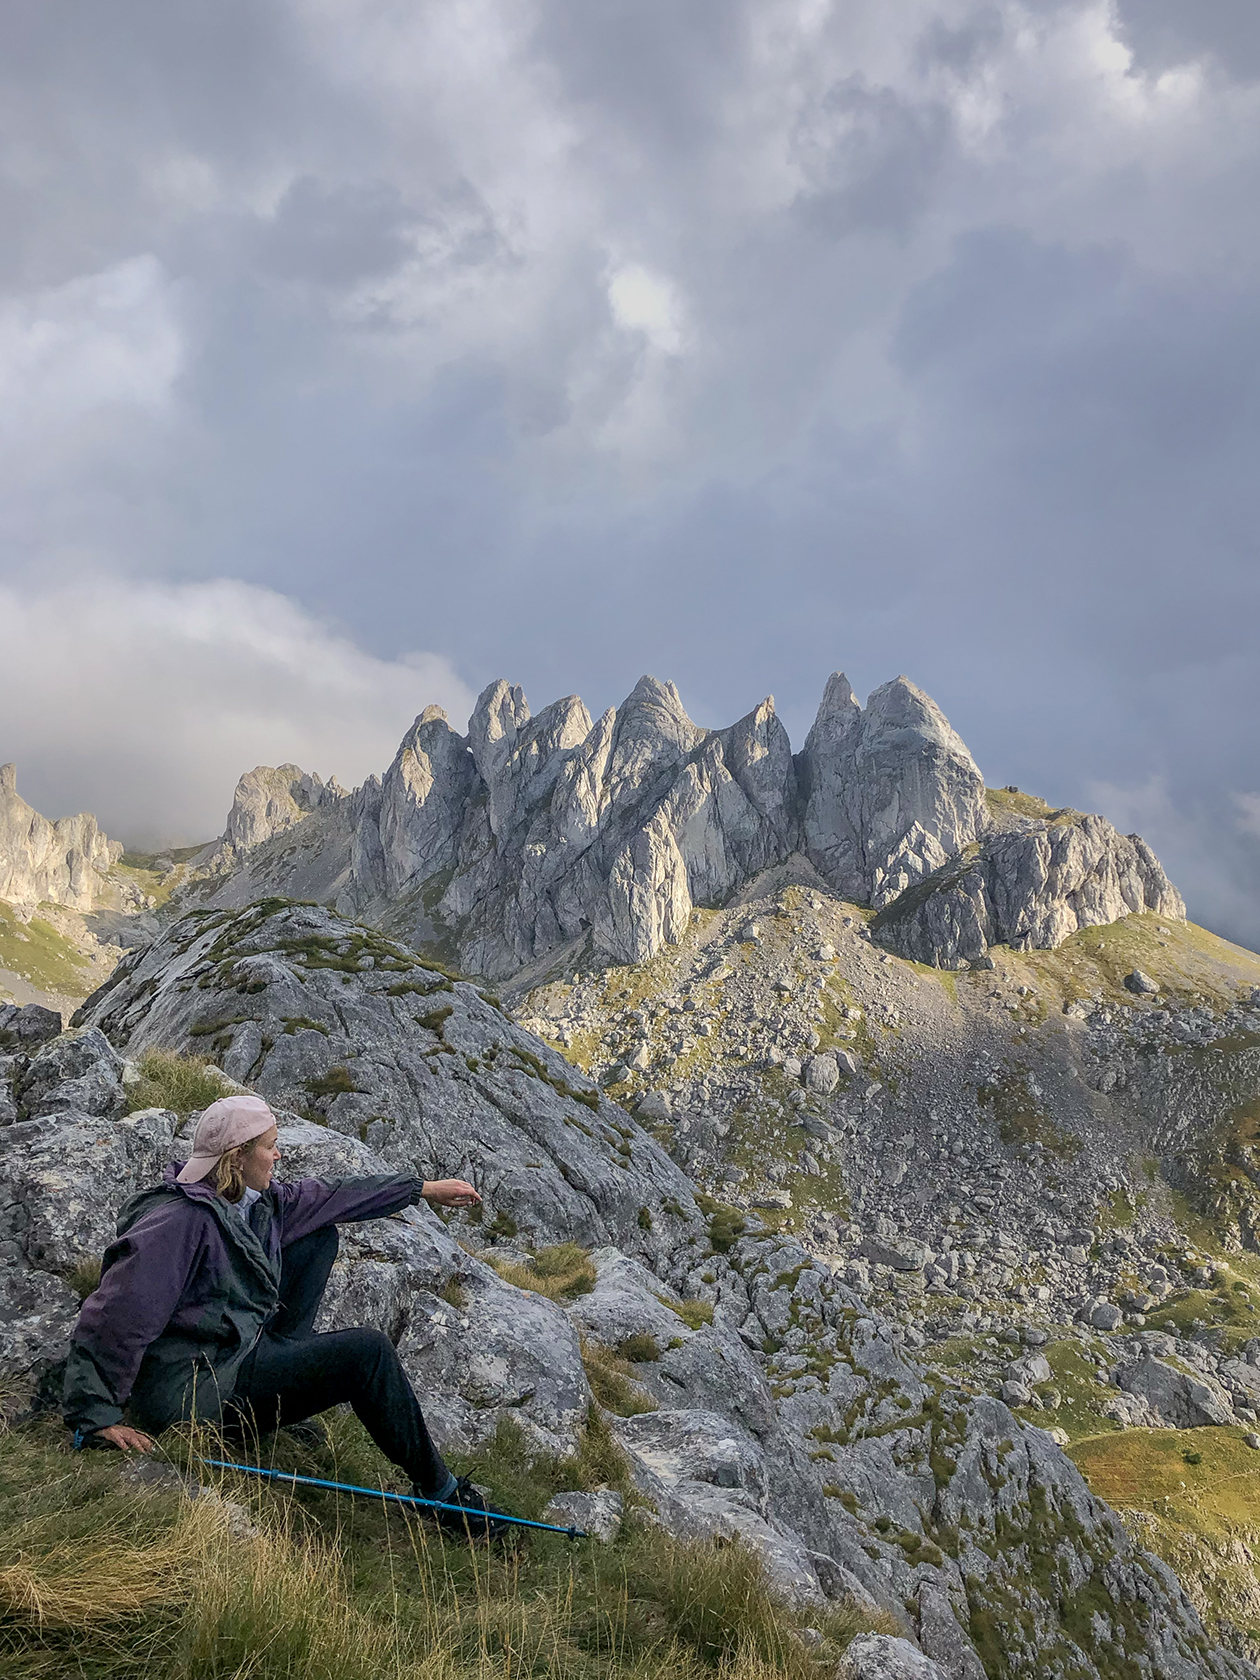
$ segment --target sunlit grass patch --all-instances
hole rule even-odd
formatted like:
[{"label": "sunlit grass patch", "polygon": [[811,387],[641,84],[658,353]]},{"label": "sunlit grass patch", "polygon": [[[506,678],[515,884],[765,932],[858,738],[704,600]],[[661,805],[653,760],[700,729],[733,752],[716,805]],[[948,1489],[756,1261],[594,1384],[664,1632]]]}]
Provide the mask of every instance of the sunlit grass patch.
[{"label": "sunlit grass patch", "polygon": [[582,1360],[592,1392],[601,1406],[619,1416],[629,1417],[657,1409],[657,1402],[639,1383],[633,1366],[626,1354],[585,1338],[582,1344]]},{"label": "sunlit grass patch", "polygon": [[504,1280],[516,1287],[529,1290],[557,1301],[571,1299],[595,1289],[596,1275],[587,1251],[575,1243],[565,1243],[541,1249],[531,1256],[526,1264],[498,1259],[491,1250],[484,1256]]},{"label": "sunlit grass patch", "polygon": [[[1189,1430],[1133,1429],[1078,1440],[1067,1450],[1089,1481],[1092,1490],[1113,1505],[1194,1511],[1197,1526],[1228,1521],[1260,1525],[1260,1452],[1245,1445],[1241,1428],[1214,1427]],[[1186,1454],[1198,1455],[1198,1463],[1187,1459]]]},{"label": "sunlit grass patch", "polygon": [[31,985],[44,992],[73,997],[83,996],[86,989],[83,971],[89,961],[69,939],[43,918],[35,916],[24,924],[9,904],[0,901],[0,966],[17,974]]},{"label": "sunlit grass patch", "polygon": [[207,1058],[151,1048],[137,1059],[141,1079],[127,1089],[128,1106],[131,1113],[147,1108],[166,1108],[183,1115],[202,1109],[232,1089],[222,1074]]},{"label": "sunlit grass patch", "polygon": [[1059,1404],[1041,1409],[1019,1408],[1020,1418],[1044,1428],[1060,1428],[1074,1441],[1083,1437],[1093,1437],[1119,1430],[1119,1423],[1104,1415],[1102,1407],[1114,1392],[1099,1380],[1098,1372],[1072,1338],[1049,1344],[1041,1349],[1051,1365],[1053,1377],[1049,1384],[1039,1385],[1038,1393],[1044,1399],[1052,1391],[1057,1391]]}]

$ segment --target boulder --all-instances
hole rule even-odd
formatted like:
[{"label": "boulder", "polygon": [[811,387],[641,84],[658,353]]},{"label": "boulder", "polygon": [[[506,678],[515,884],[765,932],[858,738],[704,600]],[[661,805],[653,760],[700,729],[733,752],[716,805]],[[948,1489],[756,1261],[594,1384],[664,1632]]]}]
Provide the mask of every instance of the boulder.
[{"label": "boulder", "polygon": [[898,1271],[909,1272],[921,1270],[935,1258],[932,1250],[926,1245],[912,1238],[900,1236],[886,1237],[870,1234],[862,1238],[857,1250],[858,1256],[873,1263],[889,1266]]},{"label": "boulder", "polygon": [[0,1054],[30,1054],[50,1039],[60,1034],[64,1028],[60,1013],[39,1005],[0,1004]]},{"label": "boulder", "polygon": [[831,1054],[822,1054],[811,1057],[804,1067],[804,1078],[807,1088],[821,1095],[830,1095],[835,1091],[839,1083],[840,1074],[837,1055]]},{"label": "boulder", "polygon": [[1113,1303],[1099,1297],[1091,1297],[1077,1313],[1077,1317],[1082,1321],[1106,1333],[1111,1333],[1118,1329],[1123,1322],[1123,1314],[1120,1308]]},{"label": "boulder", "polygon": [[1016,1361],[1011,1368],[1012,1375],[1030,1386],[1035,1386],[1052,1381],[1053,1371],[1049,1361],[1043,1354],[1032,1354]]},{"label": "boulder", "polygon": [[907,1639],[888,1635],[864,1633],[857,1636],[848,1647],[836,1673],[836,1680],[972,1680],[966,1669],[945,1670]]},{"label": "boulder", "polygon": [[15,1093],[21,1111],[29,1120],[67,1110],[113,1120],[121,1117],[126,1107],[123,1060],[100,1030],[91,1026],[66,1033],[43,1044],[16,1082]]},{"label": "boulder", "polygon": [[721,1414],[691,1409],[645,1413],[629,1419],[610,1419],[615,1435],[626,1454],[636,1486],[654,1502],[671,1531],[692,1539],[740,1538],[759,1555],[775,1588],[797,1602],[822,1603],[826,1597],[807,1545],[781,1523],[766,1515],[768,1469],[763,1452],[746,1433]]},{"label": "boulder", "polygon": [[543,1509],[542,1520],[556,1525],[577,1528],[601,1543],[609,1544],[618,1537],[624,1516],[624,1499],[620,1493],[602,1488],[594,1492],[562,1492],[554,1496]]},{"label": "boulder", "polygon": [[639,1261],[610,1246],[592,1252],[597,1281],[593,1291],[578,1296],[569,1306],[569,1315],[582,1332],[613,1348],[631,1336],[649,1336],[658,1344],[658,1352],[681,1335],[689,1334],[678,1314],[666,1304],[661,1280]]},{"label": "boulder", "polygon": [[1115,1379],[1120,1389],[1144,1402],[1163,1427],[1190,1428],[1234,1423],[1236,1419],[1228,1394],[1220,1384],[1207,1375],[1193,1375],[1166,1361],[1144,1353],[1141,1357],[1121,1365]]}]

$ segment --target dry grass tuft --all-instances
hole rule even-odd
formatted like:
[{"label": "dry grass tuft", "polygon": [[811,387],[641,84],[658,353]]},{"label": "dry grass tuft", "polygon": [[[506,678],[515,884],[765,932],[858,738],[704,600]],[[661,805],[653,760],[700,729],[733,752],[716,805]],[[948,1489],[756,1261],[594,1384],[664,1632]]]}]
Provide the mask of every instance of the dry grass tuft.
[{"label": "dry grass tuft", "polygon": [[526,1265],[497,1259],[491,1250],[484,1255],[506,1281],[517,1287],[535,1292],[557,1301],[571,1299],[592,1291],[596,1282],[596,1275],[586,1250],[573,1243],[565,1243],[539,1250]]},{"label": "dry grass tuft", "polygon": [[658,1409],[657,1402],[638,1382],[633,1366],[623,1354],[593,1340],[584,1338],[582,1344],[582,1360],[592,1392],[599,1405],[618,1416],[629,1417]]},{"label": "dry grass tuft", "polygon": [[142,1053],[138,1063],[141,1079],[128,1089],[128,1108],[131,1113],[148,1108],[164,1108],[185,1115],[204,1108],[231,1089],[223,1075],[207,1058],[154,1049]]},{"label": "dry grass tuft", "polygon": [[[472,1550],[445,1542],[411,1512],[317,1490],[259,1486],[231,1477],[192,1500],[176,1480],[144,1492],[120,1479],[121,1457],[107,1452],[69,1454],[48,1427],[15,1429],[0,1437],[0,1670],[9,1680],[826,1680],[848,1641],[868,1620],[840,1609],[828,1614],[809,1611],[822,1645],[808,1646],[798,1636],[799,1612],[771,1592],[756,1558],[737,1544],[684,1543],[633,1520],[633,1493],[609,1429],[596,1416],[574,1457],[563,1462],[531,1458],[520,1430],[506,1424],[478,1459],[458,1461],[521,1515],[538,1516],[548,1497],[561,1488],[619,1485],[632,1498],[631,1517],[614,1546],[577,1545],[539,1534],[508,1550]],[[321,1472],[371,1486],[390,1471],[351,1419],[331,1415],[329,1460]],[[315,1468],[309,1461],[283,1462],[282,1436],[267,1448],[279,1468]],[[188,1442],[167,1441],[173,1457],[190,1451]]]}]

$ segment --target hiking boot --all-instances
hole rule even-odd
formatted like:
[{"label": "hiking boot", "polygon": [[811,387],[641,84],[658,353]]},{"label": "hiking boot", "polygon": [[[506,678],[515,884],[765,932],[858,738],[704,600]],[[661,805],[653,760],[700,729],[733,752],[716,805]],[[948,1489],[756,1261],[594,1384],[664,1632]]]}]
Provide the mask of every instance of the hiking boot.
[{"label": "hiking boot", "polygon": [[[445,1509],[422,1508],[425,1514],[448,1536],[472,1542],[490,1542],[504,1538],[511,1531],[511,1525],[490,1513],[485,1499],[472,1484],[469,1476],[458,1479],[455,1489],[441,1501]],[[422,1493],[418,1485],[413,1485],[413,1495],[418,1498],[432,1497]]]}]

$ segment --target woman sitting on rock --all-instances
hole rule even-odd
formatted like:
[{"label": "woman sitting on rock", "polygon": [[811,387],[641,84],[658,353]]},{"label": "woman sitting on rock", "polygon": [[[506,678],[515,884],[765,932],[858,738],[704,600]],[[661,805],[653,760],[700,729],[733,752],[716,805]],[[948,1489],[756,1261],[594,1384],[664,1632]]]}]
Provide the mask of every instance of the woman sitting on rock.
[{"label": "woman sitting on rock", "polygon": [[100,1285],[82,1306],[66,1370],[62,1412],[78,1443],[150,1451],[154,1433],[184,1418],[265,1432],[299,1422],[340,1403],[349,1403],[378,1447],[411,1478],[415,1494],[462,1508],[434,1516],[446,1530],[487,1539],[505,1526],[488,1517],[482,1496],[448,1470],[432,1442],[422,1411],[389,1338],[378,1330],[359,1328],[316,1334],[312,1329],[338,1248],[337,1223],[378,1219],[424,1199],[438,1206],[467,1207],[481,1200],[472,1185],[458,1179],[427,1182],[405,1175],[272,1183],[279,1154],[275,1116],[261,1097],[235,1094],[212,1103],[197,1121],[191,1158],[182,1168],[168,1167],[162,1184],[138,1193],[122,1208],[115,1241],[104,1254]]}]

